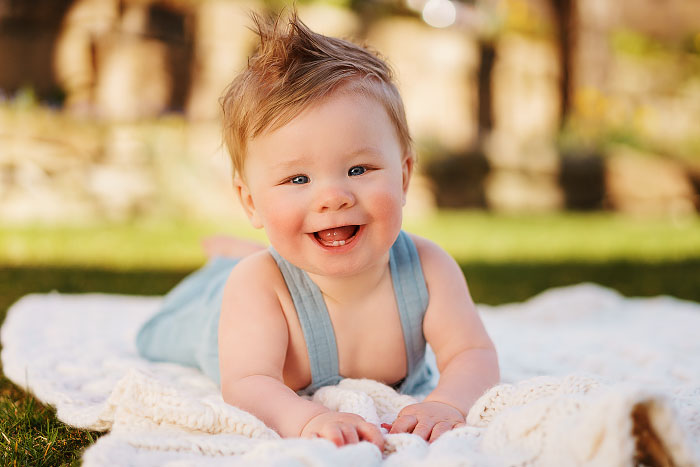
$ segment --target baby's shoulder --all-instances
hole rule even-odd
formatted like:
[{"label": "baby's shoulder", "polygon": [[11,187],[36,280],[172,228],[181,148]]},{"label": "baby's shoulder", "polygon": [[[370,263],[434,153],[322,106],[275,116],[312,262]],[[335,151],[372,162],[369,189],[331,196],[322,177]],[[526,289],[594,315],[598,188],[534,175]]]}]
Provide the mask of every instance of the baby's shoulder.
[{"label": "baby's shoulder", "polygon": [[249,292],[255,292],[260,293],[266,291],[272,292],[277,290],[279,286],[284,284],[284,280],[275,260],[268,250],[261,250],[240,260],[232,270],[227,282],[227,288],[241,288]]},{"label": "baby's shoulder", "polygon": [[[284,304],[290,301],[286,298],[288,294],[284,280],[274,259],[268,251],[264,250],[245,257],[232,269],[224,288],[222,306],[222,323],[234,323],[241,318],[256,323],[264,322],[269,326],[282,326],[286,329],[285,319],[283,314]],[[255,313],[250,312],[255,309]]]},{"label": "baby's shoulder", "polygon": [[441,280],[445,275],[452,275],[457,273],[461,276],[461,270],[456,262],[451,255],[444,250],[440,245],[430,240],[414,234],[408,234],[415,245],[421,264],[423,274],[427,283],[437,280]]},{"label": "baby's shoulder", "polygon": [[409,233],[409,236],[413,242],[419,255],[419,257],[423,267],[425,267],[425,263],[431,264],[437,262],[449,260],[453,261],[451,256],[439,245],[433,241],[417,235]]}]

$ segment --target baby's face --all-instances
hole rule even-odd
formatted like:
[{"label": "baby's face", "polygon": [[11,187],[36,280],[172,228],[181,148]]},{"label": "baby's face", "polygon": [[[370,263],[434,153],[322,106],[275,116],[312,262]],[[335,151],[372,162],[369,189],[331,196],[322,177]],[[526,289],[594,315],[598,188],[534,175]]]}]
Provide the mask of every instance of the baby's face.
[{"label": "baby's face", "polygon": [[245,168],[245,182],[238,181],[236,185],[244,207],[255,227],[264,229],[273,247],[290,262],[310,273],[331,276],[352,276],[384,261],[401,228],[403,206],[414,160],[404,154],[393,125],[383,106],[374,100],[358,94],[340,91],[305,110],[287,124],[276,130],[262,135],[249,142]]}]

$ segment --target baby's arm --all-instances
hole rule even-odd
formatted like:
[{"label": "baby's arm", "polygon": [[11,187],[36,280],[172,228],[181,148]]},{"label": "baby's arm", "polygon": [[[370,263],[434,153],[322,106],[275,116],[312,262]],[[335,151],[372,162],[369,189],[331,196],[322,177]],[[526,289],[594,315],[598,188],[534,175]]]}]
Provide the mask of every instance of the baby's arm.
[{"label": "baby's arm", "polygon": [[219,353],[222,395],[225,401],[253,414],[284,437],[322,437],[341,445],[365,440],[375,443],[379,448],[383,449],[383,438],[378,428],[355,414],[333,412],[322,405],[301,398],[283,382],[283,370],[289,339],[288,327],[274,285],[284,281],[268,252],[263,252],[243,260],[233,269],[225,288],[219,328]]},{"label": "baby's arm", "polygon": [[440,375],[439,386],[425,398],[424,402],[406,407],[398,416],[390,432],[412,432],[432,441],[445,432],[464,423],[467,413],[476,400],[490,387],[498,383],[499,373],[495,347],[486,332],[470,296],[462,271],[454,260],[438,246],[424,239],[414,237],[429,292],[430,302],[424,318],[423,328],[426,339],[434,350]]}]

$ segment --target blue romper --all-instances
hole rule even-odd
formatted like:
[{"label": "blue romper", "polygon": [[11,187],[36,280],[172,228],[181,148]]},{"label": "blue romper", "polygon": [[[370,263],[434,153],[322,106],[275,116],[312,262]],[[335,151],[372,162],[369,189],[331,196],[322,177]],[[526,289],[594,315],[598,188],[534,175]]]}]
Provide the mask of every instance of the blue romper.
[{"label": "blue romper", "polygon": [[[187,277],[165,296],[161,310],[143,325],[138,334],[136,342],[140,355],[150,360],[173,362],[198,368],[219,384],[220,380],[218,356],[218,324],[225,282],[238,259],[217,257]],[[424,395],[433,389],[433,370],[426,363],[426,342],[421,328],[428,301],[428,294],[417,251],[413,242],[402,230],[390,251],[390,270],[403,332],[408,368],[407,376],[394,387],[403,394]],[[300,321],[309,357],[312,377],[311,385],[296,392],[301,395],[310,395],[322,386],[337,384],[340,380],[336,341],[330,318],[320,290],[304,271],[291,264],[270,247],[272,254],[284,278]]]}]

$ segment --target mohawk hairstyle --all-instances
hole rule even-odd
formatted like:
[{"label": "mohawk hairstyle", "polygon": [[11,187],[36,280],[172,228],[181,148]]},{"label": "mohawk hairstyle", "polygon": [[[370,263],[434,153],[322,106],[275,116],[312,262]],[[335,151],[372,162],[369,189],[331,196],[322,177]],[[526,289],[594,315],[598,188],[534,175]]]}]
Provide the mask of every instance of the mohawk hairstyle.
[{"label": "mohawk hairstyle", "polygon": [[242,177],[248,141],[267,131],[272,131],[286,124],[309,106],[320,101],[340,88],[376,99],[385,109],[395,128],[404,153],[412,155],[412,145],[402,100],[396,87],[391,69],[377,54],[346,40],[324,36],[310,30],[293,11],[287,21],[281,20],[281,16],[264,18],[256,14],[251,15],[255,26],[252,30],[260,37],[259,45],[253,56],[249,58],[247,68],[235,78],[225,91],[220,101],[223,112],[224,140],[233,163],[233,173]]}]

